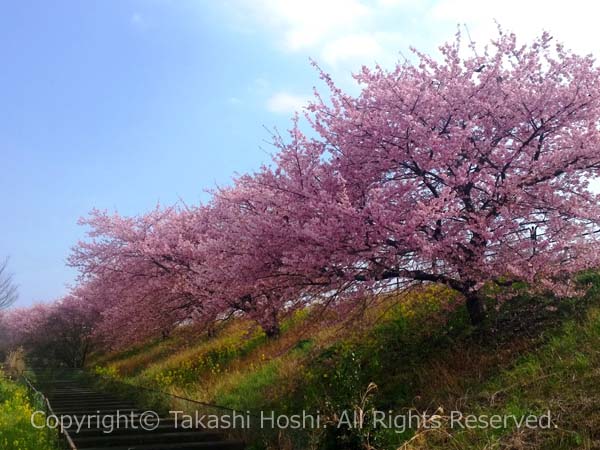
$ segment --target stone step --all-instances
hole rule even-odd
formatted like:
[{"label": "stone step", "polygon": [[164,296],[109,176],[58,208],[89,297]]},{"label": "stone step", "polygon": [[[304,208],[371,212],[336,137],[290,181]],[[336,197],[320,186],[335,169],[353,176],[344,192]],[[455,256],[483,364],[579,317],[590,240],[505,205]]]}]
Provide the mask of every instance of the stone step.
[{"label": "stone step", "polygon": [[221,441],[225,438],[221,433],[217,432],[199,431],[182,431],[172,430],[171,432],[153,433],[136,433],[117,435],[113,436],[110,434],[102,436],[92,436],[88,437],[76,436],[72,436],[73,440],[78,448],[128,445],[133,445],[166,443],[207,442]]},{"label": "stone step", "polygon": [[242,441],[215,441],[213,442],[195,442],[181,443],[159,444],[147,444],[127,446],[82,447],[81,450],[244,450],[245,447]]},{"label": "stone step", "polygon": [[53,412],[57,415],[70,415],[74,416],[85,415],[110,415],[119,413],[128,415],[132,412],[138,414],[145,411],[138,408],[125,406],[123,407],[116,407],[112,406],[102,407],[95,408],[95,407],[66,408],[58,408],[53,406],[52,408]]},{"label": "stone step", "polygon": [[111,406],[128,408],[126,407],[135,407],[135,405],[131,402],[111,400],[109,401],[94,401],[90,400],[70,401],[65,401],[55,400],[50,402],[54,409],[59,409],[72,408],[76,409],[82,407],[88,407],[92,409],[96,407],[111,407]]},{"label": "stone step", "polygon": [[59,412],[54,411],[56,415],[61,416],[70,416],[79,419],[83,418],[87,416],[96,416],[100,418],[100,420],[105,417],[115,417],[115,421],[118,414],[119,414],[122,420],[128,419],[132,416],[136,421],[140,418],[145,411],[140,409],[136,409],[132,410],[123,410],[119,413],[115,410],[106,410],[98,412],[94,411],[78,411],[58,413]]},{"label": "stone step", "polygon": [[[173,431],[192,431],[188,428],[183,428],[179,423],[179,428],[175,428],[175,423],[165,423],[161,422],[155,429],[149,430],[145,430],[141,428],[140,424],[135,424],[136,428],[114,428],[110,433],[106,432],[107,430],[103,428],[81,428],[78,433],[75,425],[68,429],[69,433],[72,437],[77,436],[89,437],[98,435],[103,436],[107,435],[136,434],[166,433]],[[200,429],[193,428],[192,430],[203,431]]]},{"label": "stone step", "polygon": [[86,398],[116,398],[116,397],[95,391],[93,392],[77,392],[71,391],[67,392],[45,391],[41,392],[46,392],[46,396],[50,399],[56,399],[60,398],[71,399],[76,399],[85,397]]}]

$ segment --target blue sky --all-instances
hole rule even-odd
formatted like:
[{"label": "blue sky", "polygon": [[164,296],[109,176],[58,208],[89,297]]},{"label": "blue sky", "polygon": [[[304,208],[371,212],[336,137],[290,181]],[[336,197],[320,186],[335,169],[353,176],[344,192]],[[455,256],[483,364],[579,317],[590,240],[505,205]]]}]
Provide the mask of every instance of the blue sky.
[{"label": "blue sky", "polygon": [[2,211],[0,222],[0,257],[11,255],[11,269],[20,287],[20,305],[58,298],[75,276],[64,264],[71,246],[84,235],[76,220],[94,207],[136,215],[160,203],[169,204],[182,200],[190,204],[207,198],[203,190],[229,181],[234,173],[252,171],[269,160],[268,132],[262,126],[286,129],[293,111],[299,109],[315,87],[322,87],[307,58],[313,57],[345,87],[354,90],[349,74],[363,64],[390,64],[412,44],[429,51],[453,35],[459,22],[466,22],[474,39],[484,39],[494,33],[493,18],[527,38],[545,27],[572,48],[587,52],[596,50],[595,12],[586,3],[570,2],[568,9],[560,2],[503,2],[502,7],[469,0],[446,0],[415,2],[404,0],[239,0],[229,1],[153,0],[35,1],[4,2],[0,22],[0,195]]}]

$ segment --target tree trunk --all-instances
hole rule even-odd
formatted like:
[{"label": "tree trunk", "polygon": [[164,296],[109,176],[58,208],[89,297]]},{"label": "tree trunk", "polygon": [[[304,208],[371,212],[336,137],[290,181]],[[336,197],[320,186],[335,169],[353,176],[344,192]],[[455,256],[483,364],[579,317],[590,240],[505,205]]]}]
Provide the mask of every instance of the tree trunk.
[{"label": "tree trunk", "polygon": [[268,339],[273,339],[279,337],[280,333],[280,328],[278,324],[277,324],[269,326],[263,328],[266,335]]},{"label": "tree trunk", "polygon": [[486,316],[485,306],[483,301],[481,297],[476,294],[468,294],[466,300],[466,305],[467,309],[472,325],[478,326],[485,320]]}]

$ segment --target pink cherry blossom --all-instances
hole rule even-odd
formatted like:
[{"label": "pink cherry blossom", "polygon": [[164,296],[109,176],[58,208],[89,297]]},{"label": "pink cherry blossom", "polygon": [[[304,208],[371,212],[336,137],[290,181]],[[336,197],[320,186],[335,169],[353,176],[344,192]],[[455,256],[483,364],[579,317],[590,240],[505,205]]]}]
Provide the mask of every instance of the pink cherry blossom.
[{"label": "pink cherry blossom", "polygon": [[429,281],[445,284],[463,294],[473,324],[481,321],[485,315],[481,291],[489,282],[506,286],[524,280],[532,290],[571,294],[570,274],[599,265],[596,248],[600,227],[599,196],[590,190],[590,182],[600,174],[600,73],[592,57],[572,54],[545,34],[527,46],[517,42],[515,35],[499,32],[498,37],[479,53],[461,48],[460,38],[441,47],[441,60],[416,52],[417,63],[401,62],[392,70],[363,68],[355,77],[362,90],[357,96],[345,93],[319,68],[330,94],[317,93],[305,116],[311,129],[304,133],[297,117],[288,136],[274,135],[276,151],[272,164],[236,178],[230,186],[215,190],[206,205],[160,208],[132,218],[94,210],[82,223],[89,228],[89,238],[75,245],[69,263],[80,271],[79,283],[70,295],[89,308],[95,318],[94,337],[115,346],[166,334],[186,323],[208,327],[235,314],[252,318],[270,336],[278,335],[280,319],[295,309],[316,304],[344,309],[377,292]]}]

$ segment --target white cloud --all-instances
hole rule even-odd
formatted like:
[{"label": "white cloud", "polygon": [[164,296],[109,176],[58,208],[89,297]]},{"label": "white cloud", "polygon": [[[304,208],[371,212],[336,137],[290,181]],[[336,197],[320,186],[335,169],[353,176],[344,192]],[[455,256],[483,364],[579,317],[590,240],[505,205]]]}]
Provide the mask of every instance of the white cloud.
[{"label": "white cloud", "polygon": [[[487,2],[479,0],[432,0],[428,1],[388,0],[229,0],[229,21],[242,23],[244,30],[267,33],[271,45],[283,52],[301,57],[311,56],[345,88],[354,88],[348,73],[357,71],[361,65],[373,66],[375,62],[389,68],[404,56],[410,57],[409,45],[436,56],[438,45],[453,39],[458,25],[467,25],[471,37],[480,45],[488,43],[496,34],[495,20],[507,31],[515,32],[519,40],[524,43],[539,35],[545,29],[568,47],[580,53],[599,52],[597,45],[600,40],[600,29],[596,23],[600,10],[600,3],[583,0],[572,0],[567,3],[557,0],[505,0],[501,2]],[[299,108],[305,99],[289,93],[279,92],[268,99],[267,106],[272,111],[289,113]],[[257,85],[252,88],[263,96],[272,91],[270,86]]]},{"label": "white cloud", "polygon": [[325,44],[321,54],[322,59],[327,63],[333,66],[337,66],[340,62],[351,61],[355,61],[362,63],[373,62],[383,53],[383,49],[373,34],[351,34],[345,35]]},{"label": "white cloud", "polygon": [[600,38],[600,30],[597,26],[597,18],[600,13],[600,4],[584,0],[571,0],[567,2],[556,0],[505,0],[501,2],[485,2],[474,0],[439,0],[424,19],[428,22],[447,23],[466,23],[473,39],[479,43],[485,43],[496,34],[495,20],[507,31],[514,32],[522,43],[540,35],[543,30],[548,31],[567,47],[579,52],[587,52],[597,51]]},{"label": "white cloud", "polygon": [[[395,61],[398,51],[406,52],[408,45],[413,45],[422,50],[433,51],[444,41],[451,40],[458,24],[467,24],[472,38],[478,42],[485,43],[496,34],[496,20],[508,31],[514,31],[522,41],[527,41],[547,30],[568,47],[580,52],[597,52],[597,44],[600,40],[600,28],[596,24],[600,11],[600,3],[583,0],[564,1],[560,0],[505,0],[501,2],[489,2],[478,0],[439,0],[431,1],[383,0],[230,0],[231,17],[235,16],[256,31],[265,30],[271,34],[273,45],[286,52],[304,52],[340,71],[356,70],[359,63],[372,64],[375,59],[385,65]],[[387,38],[394,34],[394,39]]]},{"label": "white cloud", "polygon": [[293,113],[300,110],[306,105],[310,98],[303,96],[297,95],[284,91],[282,91],[275,94],[268,99],[266,105],[268,110],[275,113]]},{"label": "white cloud", "polygon": [[363,65],[371,66],[375,63],[386,66],[389,66],[398,60],[398,52],[402,46],[407,47],[406,39],[401,32],[375,32],[373,33],[361,33],[344,35],[325,44],[320,54],[320,59],[334,68],[339,68],[340,66],[357,68]]},{"label": "white cloud", "polygon": [[230,0],[228,19],[238,25],[237,30],[248,32],[249,28],[254,28],[254,32],[266,32],[270,34],[272,45],[287,53],[303,53],[329,66],[339,74],[357,70],[363,64],[371,65],[376,61],[384,65],[395,62],[399,50],[397,46],[400,41],[407,51],[409,32],[407,28],[410,14],[423,16],[424,4],[406,0]]},{"label": "white cloud", "polygon": [[371,13],[371,8],[358,0],[243,0],[236,5],[248,11],[249,15],[263,27],[272,29],[283,37],[282,41],[284,49],[294,51],[319,46],[325,40],[345,30],[356,28],[360,22],[368,19]]},{"label": "white cloud", "polygon": [[413,3],[413,1],[411,0],[378,0],[377,4],[383,7],[397,7],[399,6],[404,7],[409,5]]}]

